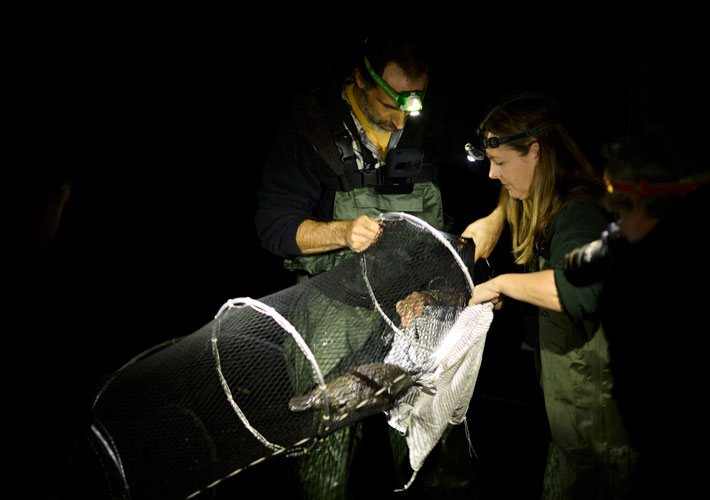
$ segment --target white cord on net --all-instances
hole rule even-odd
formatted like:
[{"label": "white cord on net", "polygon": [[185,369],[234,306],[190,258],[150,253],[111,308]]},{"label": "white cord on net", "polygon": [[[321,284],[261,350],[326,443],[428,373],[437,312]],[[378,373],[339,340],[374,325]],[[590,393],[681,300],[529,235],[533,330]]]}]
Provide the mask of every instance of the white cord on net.
[{"label": "white cord on net", "polygon": [[229,300],[221,307],[215,317],[218,321],[217,326],[213,329],[212,338],[212,346],[217,365],[217,370],[221,384],[229,402],[246,428],[265,446],[273,450],[284,450],[282,446],[271,443],[252,426],[235,401],[228,384],[222,372],[217,341],[217,333],[219,329],[220,317],[225,310],[241,306],[248,306],[257,312],[265,315],[274,320],[277,324],[291,335],[306,358],[310,362],[317,379],[323,400],[323,419],[327,421],[330,417],[325,382],[316,359],[304,339],[292,324],[273,308],[259,301],[246,297]]}]

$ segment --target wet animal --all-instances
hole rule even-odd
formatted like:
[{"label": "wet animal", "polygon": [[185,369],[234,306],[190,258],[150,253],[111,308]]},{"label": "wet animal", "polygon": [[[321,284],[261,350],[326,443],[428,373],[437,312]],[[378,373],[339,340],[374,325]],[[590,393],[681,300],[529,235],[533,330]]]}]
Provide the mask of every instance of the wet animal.
[{"label": "wet animal", "polygon": [[[343,416],[348,413],[365,408],[370,409],[380,407],[384,410],[392,407],[398,397],[402,396],[414,383],[413,378],[403,369],[395,365],[383,363],[372,363],[362,365],[326,384],[325,390],[330,411]],[[317,387],[305,395],[293,397],[289,401],[290,411],[299,412],[323,407],[323,397],[321,389]]]}]

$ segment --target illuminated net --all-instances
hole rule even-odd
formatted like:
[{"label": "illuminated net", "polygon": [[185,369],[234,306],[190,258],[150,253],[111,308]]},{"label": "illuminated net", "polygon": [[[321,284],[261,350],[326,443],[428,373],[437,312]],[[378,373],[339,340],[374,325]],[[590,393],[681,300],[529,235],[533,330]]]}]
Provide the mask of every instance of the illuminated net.
[{"label": "illuminated net", "polygon": [[95,399],[93,432],[107,468],[112,468],[112,496],[126,498],[194,498],[235,476],[277,457],[293,457],[309,452],[323,438],[372,414],[386,412],[391,426],[406,435],[411,469],[418,470],[448,423],[460,423],[464,418],[476,379],[486,333],[493,317],[490,305],[465,307],[474,287],[467,266],[472,265],[473,246],[448,239],[417,218],[399,213],[381,215],[382,234],[366,252],[353,256],[327,272],[262,299],[241,298],[229,300],[209,323],[194,333],[133,360],[112,376]]}]

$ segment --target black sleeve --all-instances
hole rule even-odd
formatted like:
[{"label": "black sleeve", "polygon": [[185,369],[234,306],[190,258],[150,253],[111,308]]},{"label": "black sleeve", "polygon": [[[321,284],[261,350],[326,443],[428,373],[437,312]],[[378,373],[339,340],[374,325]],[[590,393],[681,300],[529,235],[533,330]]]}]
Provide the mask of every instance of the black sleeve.
[{"label": "black sleeve", "polygon": [[255,218],[256,231],[263,248],[273,254],[283,257],[293,257],[301,254],[296,242],[296,230],[305,219],[332,220],[333,193],[323,188],[322,179],[328,174],[327,167],[310,144],[288,127],[282,127],[282,131],[278,134],[274,143],[267,155],[262,174],[262,187],[258,194],[258,206]]},{"label": "black sleeve", "polygon": [[574,200],[563,206],[555,217],[554,227],[551,231],[550,260],[554,270],[555,281],[560,300],[566,312],[575,319],[585,319],[591,317],[597,313],[597,300],[602,287],[601,283],[580,287],[571,285],[564,273],[564,258],[566,254],[576,248],[599,238],[602,232],[607,226],[609,221],[605,213],[593,203],[582,200]]}]

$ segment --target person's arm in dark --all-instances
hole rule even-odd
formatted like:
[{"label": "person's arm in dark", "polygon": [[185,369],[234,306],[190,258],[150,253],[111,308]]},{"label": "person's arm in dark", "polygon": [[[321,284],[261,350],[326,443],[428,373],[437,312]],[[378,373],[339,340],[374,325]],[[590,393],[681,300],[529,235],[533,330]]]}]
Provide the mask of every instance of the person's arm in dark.
[{"label": "person's arm in dark", "polygon": [[328,167],[314,163],[319,160],[312,147],[299,136],[288,132],[279,134],[265,161],[262,174],[263,185],[258,194],[258,207],[255,218],[255,223],[257,234],[263,248],[271,253],[283,257],[290,258],[303,254],[297,242],[297,233],[300,226],[305,220],[328,220],[332,218],[332,201],[323,200],[322,181],[323,172],[318,170]]}]

